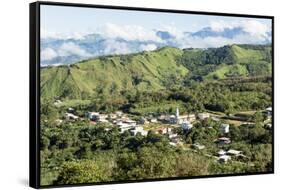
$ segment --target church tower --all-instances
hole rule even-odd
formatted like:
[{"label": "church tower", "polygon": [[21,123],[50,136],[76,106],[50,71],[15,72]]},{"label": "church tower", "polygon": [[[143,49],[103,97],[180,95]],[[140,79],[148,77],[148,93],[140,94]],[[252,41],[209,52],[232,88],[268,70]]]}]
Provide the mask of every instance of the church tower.
[{"label": "church tower", "polygon": [[177,106],[176,113],[176,118],[178,121],[179,117],[179,110]]}]

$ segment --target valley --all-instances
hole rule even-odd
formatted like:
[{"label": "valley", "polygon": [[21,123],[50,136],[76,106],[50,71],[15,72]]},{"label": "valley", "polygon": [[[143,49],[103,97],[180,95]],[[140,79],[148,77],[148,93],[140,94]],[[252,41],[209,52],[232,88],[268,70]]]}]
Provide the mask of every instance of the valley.
[{"label": "valley", "polygon": [[272,170],[272,74],[271,45],[228,45],[223,47],[203,49],[194,48],[182,49],[171,47],[164,47],[156,50],[130,54],[101,56],[93,59],[83,60],[75,64],[41,67],[41,119],[41,176],[43,185],[58,184],[69,184],[148,179],[175,177],[198,176],[267,172]]}]

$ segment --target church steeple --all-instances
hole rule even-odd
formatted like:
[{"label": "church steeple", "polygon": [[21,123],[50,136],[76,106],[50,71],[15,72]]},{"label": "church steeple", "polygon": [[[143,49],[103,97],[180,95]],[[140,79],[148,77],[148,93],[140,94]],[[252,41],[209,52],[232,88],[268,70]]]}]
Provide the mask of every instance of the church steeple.
[{"label": "church steeple", "polygon": [[177,106],[176,113],[176,117],[178,120],[179,116],[179,108]]}]

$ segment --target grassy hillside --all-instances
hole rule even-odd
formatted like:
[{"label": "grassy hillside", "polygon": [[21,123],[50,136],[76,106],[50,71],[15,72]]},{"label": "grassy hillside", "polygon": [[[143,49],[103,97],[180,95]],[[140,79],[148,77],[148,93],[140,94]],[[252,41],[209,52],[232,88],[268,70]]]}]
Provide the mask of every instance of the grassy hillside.
[{"label": "grassy hillside", "polygon": [[166,80],[174,75],[179,78],[182,78],[187,75],[188,69],[176,62],[182,54],[182,50],[174,48],[163,48],[156,51],[148,52],[144,52],[136,54],[112,56],[108,56],[80,62],[69,66],[63,66],[42,68],[41,73],[41,93],[43,97],[62,97],[79,98],[90,95],[106,93],[107,94],[112,94],[118,91],[136,89],[141,90],[149,90],[154,91],[166,88]]},{"label": "grassy hillside", "polygon": [[232,77],[239,77],[269,75],[271,72],[271,47],[263,45],[232,45],[219,48],[199,49],[180,49],[168,47],[162,48],[154,51],[123,55],[106,56],[79,62],[75,64],[53,67],[41,68],[41,93],[42,97],[57,98],[55,97],[81,98],[103,94],[110,95],[124,90],[129,91],[133,90],[146,91],[158,91],[162,89],[169,89],[177,85],[182,85],[187,83],[194,80],[200,81],[207,80],[222,79]]},{"label": "grassy hillside", "polygon": [[237,77],[254,76],[267,75],[271,74],[271,62],[272,64],[271,55],[271,46],[265,45],[232,45],[230,46],[226,46],[219,48],[211,48],[206,50],[198,49],[185,49],[183,55],[180,60],[181,64],[188,68],[190,71],[189,79],[200,80],[221,79],[231,77]]}]

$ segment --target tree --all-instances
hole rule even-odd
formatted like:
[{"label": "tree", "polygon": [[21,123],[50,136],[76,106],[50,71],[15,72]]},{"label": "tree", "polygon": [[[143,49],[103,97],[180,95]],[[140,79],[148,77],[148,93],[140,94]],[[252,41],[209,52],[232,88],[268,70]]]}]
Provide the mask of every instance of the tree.
[{"label": "tree", "polygon": [[56,181],[55,180],[55,184],[70,184],[89,183],[107,181],[111,178],[110,177],[106,175],[106,173],[105,168],[102,168],[93,161],[89,160],[82,160],[78,161],[72,161],[64,162],[60,169],[58,177]]}]

